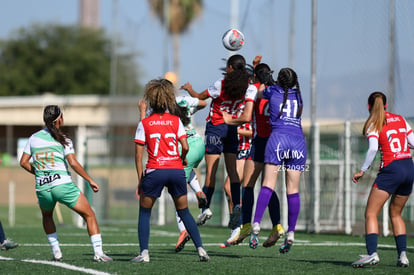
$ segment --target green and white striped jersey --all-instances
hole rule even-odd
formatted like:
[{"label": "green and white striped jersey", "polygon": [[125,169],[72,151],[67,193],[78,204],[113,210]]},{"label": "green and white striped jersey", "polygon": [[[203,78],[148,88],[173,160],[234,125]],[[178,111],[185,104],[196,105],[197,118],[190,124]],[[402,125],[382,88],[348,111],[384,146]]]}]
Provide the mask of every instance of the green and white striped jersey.
[{"label": "green and white striped jersey", "polygon": [[[197,108],[199,103],[199,99],[186,95],[181,95],[183,96],[178,96],[176,97],[176,101],[179,106],[184,107],[187,109],[187,117],[190,118],[190,121],[193,114],[199,110]],[[187,135],[192,136],[197,134],[194,128],[191,123],[185,126]]]},{"label": "green and white striped jersey", "polygon": [[32,166],[34,167],[36,184],[36,191],[44,190],[54,186],[71,182],[72,180],[65,157],[70,154],[74,154],[73,142],[67,137],[68,145],[65,147],[53,138],[47,128],[45,128],[31,135],[24,149],[24,153],[29,154],[31,157]]}]

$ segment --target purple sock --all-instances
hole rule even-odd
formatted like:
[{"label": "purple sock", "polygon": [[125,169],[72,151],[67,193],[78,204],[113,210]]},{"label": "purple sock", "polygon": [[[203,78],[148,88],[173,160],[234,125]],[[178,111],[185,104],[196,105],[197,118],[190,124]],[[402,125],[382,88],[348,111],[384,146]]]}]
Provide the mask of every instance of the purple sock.
[{"label": "purple sock", "polygon": [[256,223],[260,223],[264,213],[264,211],[268,205],[270,199],[272,195],[273,190],[267,187],[263,186],[262,185],[260,192],[258,196],[257,201],[256,209],[253,222]]},{"label": "purple sock", "polygon": [[288,194],[287,196],[288,210],[288,232],[293,231],[294,233],[296,225],[300,210],[300,198],[299,193],[296,193],[292,194]]}]

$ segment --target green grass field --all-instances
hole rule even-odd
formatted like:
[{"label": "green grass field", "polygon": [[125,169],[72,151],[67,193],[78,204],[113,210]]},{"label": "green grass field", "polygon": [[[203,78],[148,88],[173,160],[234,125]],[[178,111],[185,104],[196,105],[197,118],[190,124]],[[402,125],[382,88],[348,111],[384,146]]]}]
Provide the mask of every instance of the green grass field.
[{"label": "green grass field", "polygon": [[[378,251],[381,261],[378,266],[354,269],[349,265],[361,254],[366,254],[363,237],[339,235],[296,233],[294,246],[288,254],[280,254],[278,250],[281,240],[272,248],[258,247],[255,251],[249,248],[246,241],[241,245],[225,248],[219,248],[220,243],[228,238],[230,231],[226,228],[212,227],[207,224],[200,228],[203,243],[211,258],[211,262],[200,262],[191,240],[180,253],[175,253],[174,249],[178,234],[175,224],[164,226],[151,226],[150,263],[129,263],[130,259],[136,256],[139,250],[136,225],[101,225],[105,253],[114,258],[114,262],[106,263],[93,263],[93,251],[86,230],[67,225],[57,226],[64,260],[58,264],[51,261],[52,255],[41,225],[40,213],[37,208],[19,208],[16,212],[16,225],[10,228],[6,221],[6,208],[0,207],[0,216],[7,236],[20,244],[18,248],[6,251],[0,251],[0,274],[46,274],[50,273],[67,274],[276,274],[414,274],[413,268],[396,268],[396,253],[393,237],[379,237],[380,245]],[[413,240],[408,238],[408,256],[414,264],[414,253]],[[262,243],[269,233],[269,230],[262,230],[260,237]],[[70,220],[70,215],[64,210],[65,220]]]}]

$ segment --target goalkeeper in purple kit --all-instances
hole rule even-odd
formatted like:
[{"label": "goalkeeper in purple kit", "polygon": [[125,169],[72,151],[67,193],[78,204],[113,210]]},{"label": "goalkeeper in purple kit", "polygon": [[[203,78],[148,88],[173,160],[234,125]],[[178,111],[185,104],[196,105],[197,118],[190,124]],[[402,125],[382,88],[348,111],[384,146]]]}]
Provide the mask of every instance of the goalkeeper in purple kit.
[{"label": "goalkeeper in purple kit", "polygon": [[254,249],[258,246],[259,242],[258,235],[260,231],[260,223],[264,212],[269,202],[276,185],[277,175],[279,171],[285,172],[286,176],[286,185],[288,208],[288,228],[285,240],[280,249],[280,253],[287,253],[293,244],[294,240],[294,233],[300,210],[300,205],[299,186],[301,174],[305,170],[307,153],[306,143],[301,124],[301,119],[303,104],[298,80],[296,72],[290,68],[283,68],[279,72],[276,84],[262,89],[257,95],[269,100],[270,120],[272,131],[267,143],[265,151],[265,157],[264,180],[258,197],[249,246]]}]

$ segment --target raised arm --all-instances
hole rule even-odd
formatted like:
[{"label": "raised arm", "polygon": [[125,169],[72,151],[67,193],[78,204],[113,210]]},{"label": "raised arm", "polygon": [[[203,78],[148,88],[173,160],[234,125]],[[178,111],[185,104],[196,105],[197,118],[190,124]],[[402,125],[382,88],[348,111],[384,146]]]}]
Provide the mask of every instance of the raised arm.
[{"label": "raised arm", "polygon": [[260,64],[262,57],[262,55],[256,55],[252,62],[253,66],[254,67],[255,67],[259,64]]},{"label": "raised arm", "polygon": [[147,105],[145,99],[146,98],[142,98],[139,102],[138,104],[138,108],[140,113],[140,120],[144,119],[146,115]]},{"label": "raised arm", "polygon": [[205,100],[205,99],[209,98],[209,96],[207,90],[202,91],[204,92],[199,93],[195,91],[192,87],[192,85],[188,82],[186,83],[179,88],[185,90],[191,95],[191,96],[197,98],[201,100]]}]

